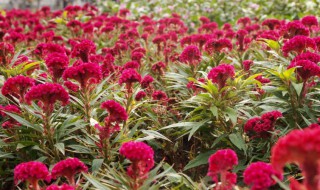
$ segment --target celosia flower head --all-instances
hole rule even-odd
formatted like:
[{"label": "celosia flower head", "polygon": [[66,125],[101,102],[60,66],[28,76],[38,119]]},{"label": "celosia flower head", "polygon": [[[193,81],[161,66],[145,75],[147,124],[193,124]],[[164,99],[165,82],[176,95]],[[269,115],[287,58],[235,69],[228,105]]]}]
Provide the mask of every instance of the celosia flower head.
[{"label": "celosia flower head", "polygon": [[92,83],[96,84],[100,82],[102,78],[102,73],[101,69],[99,65],[95,63],[84,63],[79,65],[70,67],[65,70],[62,77],[63,77],[64,80],[72,79],[77,81],[80,85],[82,90],[83,89],[87,89]]},{"label": "celosia flower head", "polygon": [[291,64],[295,64],[295,62],[302,60],[306,60],[311,61],[315,63],[316,63],[320,62],[320,55],[316,53],[308,52],[304,52],[306,53],[302,53],[296,56],[291,62]]},{"label": "celosia flower head", "polygon": [[57,163],[53,166],[52,171],[51,173],[53,178],[55,179],[60,176],[62,176],[66,177],[71,185],[75,185],[74,182],[74,177],[77,173],[84,172],[88,172],[88,169],[86,165],[77,158],[68,158],[66,159],[61,161]]},{"label": "celosia flower head", "polygon": [[220,176],[224,176],[226,177],[220,177],[221,184],[216,185],[221,189],[232,189],[232,188],[236,182],[237,177],[236,174],[230,172],[233,168],[235,166],[238,164],[238,158],[236,154],[233,150],[229,149],[221,149],[223,150],[219,150],[215,153],[210,156],[208,161],[209,163],[208,173],[207,175],[211,177],[213,181],[214,181],[218,184],[219,180],[219,173],[221,175]]},{"label": "celosia flower head", "polygon": [[285,43],[283,47],[282,48],[283,54],[286,56],[288,56],[288,53],[293,52],[300,54],[307,50],[309,48],[310,48],[314,50],[316,49],[316,45],[313,39],[309,38],[310,37],[303,36],[299,35],[301,36],[296,36],[291,39]]},{"label": "celosia flower head", "polygon": [[147,94],[143,91],[140,91],[136,94],[135,99],[136,101],[140,101],[145,97],[146,97]]},{"label": "celosia flower head", "polygon": [[49,182],[51,179],[51,178],[50,174],[46,165],[41,162],[35,161],[29,161],[31,162],[27,162],[21,163],[15,167],[14,172],[14,180],[16,184],[19,182],[28,181],[33,185],[38,184],[36,183],[40,180],[45,180]]},{"label": "celosia flower head", "polygon": [[251,164],[246,168],[246,169],[243,174],[244,178],[244,182],[249,186],[251,187],[251,190],[266,190],[270,187],[276,184],[276,181],[271,177],[275,175],[278,179],[282,179],[282,177],[280,173],[276,172],[270,164],[263,162],[256,162]]},{"label": "celosia flower head", "polygon": [[305,16],[301,19],[301,23],[306,26],[309,27],[314,26],[318,26],[318,21],[316,17],[312,15],[307,15],[309,16]]},{"label": "celosia flower head", "polygon": [[146,179],[150,170],[154,165],[154,152],[152,148],[146,144],[142,142],[137,142],[131,141],[123,144],[122,145],[119,150],[120,154],[124,156],[132,162],[132,164],[127,170],[128,175],[132,178],[139,179]]},{"label": "celosia flower head", "polygon": [[205,51],[209,53],[210,54],[217,52],[221,53],[223,49],[228,49],[228,51],[231,51],[233,47],[231,41],[229,39],[223,38],[218,40],[214,39],[211,39],[207,41],[204,47]]},{"label": "celosia flower head", "polygon": [[160,91],[154,91],[152,95],[153,100],[164,100],[164,101],[168,99],[168,98],[165,92],[158,90]]},{"label": "celosia flower head", "polygon": [[201,60],[201,53],[198,47],[193,45],[190,45],[186,47],[180,55],[180,56],[179,60],[184,63],[192,65],[197,65]]},{"label": "celosia flower head", "polygon": [[298,165],[301,170],[304,177],[303,182],[304,188],[310,190],[315,188],[313,187],[319,187],[320,183],[319,182],[320,153],[319,145],[320,141],[320,128],[306,128],[302,130],[294,130],[289,133],[285,136],[280,138],[277,142],[273,147],[271,153],[271,162],[276,171],[283,173],[283,168],[286,164],[290,163],[294,163]]},{"label": "celosia flower head", "polygon": [[298,35],[305,36],[309,36],[309,29],[303,25],[300,21],[294,21],[287,23],[282,29],[283,37],[286,38],[290,39],[296,36],[300,36]]},{"label": "celosia flower head", "polygon": [[109,120],[112,122],[121,122],[127,120],[128,116],[125,109],[117,102],[113,100],[109,100],[107,101],[102,103],[101,108],[106,109],[109,113]]},{"label": "celosia flower head", "polygon": [[244,71],[249,71],[252,65],[253,65],[253,61],[251,60],[244,60],[242,63]]},{"label": "celosia flower head", "polygon": [[10,95],[20,99],[20,103],[24,101],[24,97],[27,92],[29,88],[35,85],[35,83],[33,79],[28,77],[22,76],[19,76],[21,75],[10,78],[8,78],[5,82],[1,90],[2,94],[5,96],[6,96]]},{"label": "celosia flower head", "polygon": [[320,66],[319,66],[315,63],[311,61],[305,60],[298,60],[300,61],[293,62],[289,65],[288,69],[293,67],[297,67],[296,70],[297,73],[299,78],[300,78],[304,81],[306,81],[310,78],[314,76],[320,75]]},{"label": "celosia flower head", "polygon": [[60,53],[52,53],[48,55],[45,60],[46,65],[48,68],[50,73],[54,79],[55,80],[59,79],[62,75],[64,71],[68,66],[69,62],[69,58],[64,54]]},{"label": "celosia flower head", "polygon": [[281,117],[282,117],[282,113],[278,111],[272,111],[264,114],[259,117],[255,117],[248,120],[244,126],[244,130],[246,134],[253,138],[258,138],[256,137],[265,138],[270,137],[271,133],[274,129],[275,124],[277,119]]},{"label": "celosia flower head", "polygon": [[144,76],[141,82],[141,87],[144,88],[148,88],[150,85],[154,80],[152,76],[148,75]]},{"label": "celosia flower head", "polygon": [[31,101],[39,101],[43,110],[51,112],[53,109],[54,104],[58,101],[60,101],[62,106],[68,105],[69,101],[69,95],[67,91],[59,84],[49,83],[44,83],[46,84],[41,84],[34,86],[26,93],[25,98],[26,102],[31,105]]},{"label": "celosia flower head", "polygon": [[89,62],[89,55],[91,54],[95,54],[96,48],[95,44],[90,40],[84,40],[74,46],[71,53],[71,57],[76,57],[80,58],[83,62]]},{"label": "celosia flower head", "polygon": [[141,75],[134,69],[128,68],[130,69],[125,69],[122,73],[119,79],[119,84],[122,85],[124,83],[129,84],[129,83],[131,84],[137,82],[141,83]]},{"label": "celosia flower head", "polygon": [[208,74],[208,79],[210,79],[213,83],[217,83],[220,89],[224,87],[226,83],[229,78],[234,78],[235,74],[234,67],[233,65],[223,64],[221,64],[216,67],[212,68]]}]

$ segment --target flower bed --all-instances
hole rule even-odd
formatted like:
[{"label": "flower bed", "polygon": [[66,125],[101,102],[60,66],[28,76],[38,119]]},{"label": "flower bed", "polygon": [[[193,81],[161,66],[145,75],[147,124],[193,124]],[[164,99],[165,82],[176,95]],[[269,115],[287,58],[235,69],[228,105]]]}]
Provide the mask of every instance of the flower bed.
[{"label": "flower bed", "polygon": [[177,13],[158,19],[145,15],[136,20],[128,18],[129,10],[122,9],[114,15],[100,12],[96,7],[87,4],[82,7],[70,6],[63,10],[51,11],[47,6],[35,12],[24,10],[2,11],[0,18],[0,70],[2,77],[1,91],[0,168],[0,189],[80,189],[206,189],[225,190],[250,188],[254,190],[275,189],[288,189],[313,190],[320,189],[319,179],[320,105],[319,99],[320,55],[320,32],[318,19],[314,16],[306,16],[298,20],[279,20],[271,18],[260,20],[242,17],[233,24],[215,22],[204,16],[200,17],[197,28],[189,28]]}]

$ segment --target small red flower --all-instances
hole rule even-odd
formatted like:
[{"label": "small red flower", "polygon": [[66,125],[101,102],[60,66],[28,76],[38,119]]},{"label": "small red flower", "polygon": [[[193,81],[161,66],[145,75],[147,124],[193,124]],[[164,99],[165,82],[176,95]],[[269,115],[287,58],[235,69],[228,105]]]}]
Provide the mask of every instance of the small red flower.
[{"label": "small red flower", "polygon": [[122,85],[123,83],[130,84],[137,82],[141,83],[141,75],[134,69],[128,68],[130,69],[125,69],[122,73],[119,79],[119,84]]},{"label": "small red flower", "polygon": [[298,77],[302,79],[303,81],[307,81],[310,78],[314,76],[320,75],[320,66],[319,66],[315,63],[311,61],[305,60],[298,60],[300,61],[292,62],[288,67],[288,69],[293,67],[297,67],[296,70]]},{"label": "small red flower", "polygon": [[46,65],[48,68],[50,73],[54,80],[55,81],[57,81],[62,75],[65,69],[68,67],[69,63],[69,59],[65,54],[59,53],[51,53],[50,55],[49,53],[45,60]]},{"label": "small red flower", "polygon": [[72,79],[77,81],[80,85],[81,89],[88,89],[92,83],[95,84],[99,83],[101,81],[102,77],[102,73],[101,69],[99,65],[95,63],[82,63],[82,64],[75,66],[70,67],[65,70],[62,76],[65,81],[69,80],[67,79]]},{"label": "small red flower", "polygon": [[88,170],[87,166],[77,158],[68,158],[66,159],[61,161],[57,163],[53,166],[52,171],[51,173],[53,178],[55,179],[60,176],[64,176],[68,180],[70,185],[75,186],[75,179],[74,179],[76,174],[82,172],[86,173]]},{"label": "small red flower", "polygon": [[154,80],[153,77],[149,76],[151,75],[148,75],[144,76],[141,82],[141,87],[145,89],[146,87],[147,89]]},{"label": "small red flower", "polygon": [[125,109],[117,102],[113,100],[109,100],[107,101],[102,103],[101,108],[106,109],[109,113],[108,120],[111,122],[121,122],[127,120],[128,116]]},{"label": "small red flower", "polygon": [[69,101],[69,95],[67,91],[59,84],[50,83],[46,83],[44,84],[40,84],[36,86],[34,86],[26,93],[25,98],[26,102],[31,105],[31,101],[39,100],[40,104],[40,105],[44,111],[48,111],[49,112],[53,111],[54,104],[58,101],[60,101],[62,106],[68,105]]},{"label": "small red flower", "polygon": [[225,86],[228,79],[230,78],[234,78],[235,73],[234,69],[234,65],[222,64],[216,67],[212,68],[208,74],[208,79],[210,79],[213,83],[217,83],[220,89],[224,87]]},{"label": "small red flower", "polygon": [[20,182],[27,181],[32,185],[33,189],[40,189],[39,186],[38,181],[40,180],[44,180],[48,182],[52,181],[51,180],[51,177],[47,167],[46,165],[40,162],[36,161],[29,161],[31,162],[27,162],[21,163],[14,168],[14,178],[15,184],[18,184]]},{"label": "small red flower", "polygon": [[308,37],[299,35],[301,36],[296,36],[291,39],[285,43],[282,49],[284,56],[288,56],[288,53],[293,52],[300,54],[307,50],[309,48],[315,50],[317,49],[314,40]]},{"label": "small red flower", "polygon": [[251,164],[246,168],[246,169],[243,174],[244,178],[244,182],[251,187],[251,190],[265,190],[272,186],[276,184],[276,181],[271,177],[275,175],[278,179],[282,179],[282,175],[274,170],[270,164],[262,162],[256,162]]},{"label": "small red flower", "polygon": [[251,60],[244,60],[242,63],[244,71],[249,71],[252,65],[253,65],[253,61]]},{"label": "small red flower", "polygon": [[146,93],[144,91],[140,91],[136,94],[135,99],[137,101],[141,101],[145,96],[146,98]]},{"label": "small red flower", "polygon": [[[236,174],[230,172],[233,168],[235,166],[238,164],[238,158],[236,154],[233,150],[229,149],[222,149],[224,150],[219,150],[215,153],[210,156],[209,161],[208,159],[209,165],[208,174],[217,185],[217,189],[227,190],[231,190],[234,185],[235,185],[237,177]],[[222,184],[218,184],[219,180]],[[220,179],[219,178],[220,175]]]},{"label": "small red flower", "polygon": [[20,102],[24,102],[24,97],[27,92],[29,88],[35,85],[35,83],[34,79],[27,77],[19,75],[11,78],[8,78],[5,82],[1,90],[2,94],[5,96],[13,96],[17,98],[19,98]]},{"label": "small red flower", "polygon": [[76,57],[81,59],[82,61],[86,63],[90,61],[89,59],[89,55],[94,54],[95,54],[96,50],[96,48],[95,43],[90,40],[82,40],[82,41],[74,46],[72,50],[71,55],[72,58]]},{"label": "small red flower", "polygon": [[233,47],[231,41],[229,39],[223,38],[222,39],[216,40],[217,39],[212,39],[207,41],[204,47],[204,50],[210,54],[217,52],[221,53],[224,49],[228,49],[228,51],[231,51]]},{"label": "small red flower", "polygon": [[137,142],[131,141],[129,142],[123,143],[119,150],[120,154],[124,156],[132,162],[132,163],[127,170],[128,175],[132,178],[134,179],[138,179],[140,181],[138,185],[141,185],[141,181],[142,181],[148,177],[148,173],[154,165],[154,152],[152,148],[146,144],[142,142]]},{"label": "small red flower", "polygon": [[186,47],[180,55],[180,61],[184,63],[192,65],[196,65],[200,63],[201,59],[201,53],[198,47],[193,45],[190,45]]},{"label": "small red flower", "polygon": [[319,180],[320,172],[319,174],[320,152],[319,146],[320,140],[319,138],[320,134],[320,128],[306,128],[302,130],[294,130],[289,133],[285,136],[279,139],[272,149],[271,154],[271,162],[276,171],[283,173],[283,168],[286,164],[291,163],[297,164],[302,171],[302,175],[304,176],[303,183],[304,188],[310,190],[320,186]]},{"label": "small red flower", "polygon": [[154,91],[152,95],[153,100],[164,100],[164,101],[168,99],[168,98],[165,92],[161,91]]}]

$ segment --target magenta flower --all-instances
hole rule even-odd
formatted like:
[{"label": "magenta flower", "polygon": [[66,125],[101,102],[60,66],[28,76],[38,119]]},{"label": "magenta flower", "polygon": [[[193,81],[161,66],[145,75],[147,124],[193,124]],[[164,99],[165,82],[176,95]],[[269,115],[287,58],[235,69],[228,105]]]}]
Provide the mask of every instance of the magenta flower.
[{"label": "magenta flower", "polygon": [[151,170],[154,165],[154,152],[152,148],[146,144],[142,142],[137,142],[132,141],[122,144],[119,153],[128,159],[132,162],[127,171],[128,176],[132,178],[134,181],[134,186],[141,186],[144,180],[147,179],[149,171]]},{"label": "magenta flower", "polygon": [[29,88],[35,85],[34,79],[27,77],[19,75],[11,78],[8,78],[5,82],[1,90],[2,94],[5,96],[12,96],[19,99],[21,103],[24,102],[24,97],[27,92]]},{"label": "magenta flower", "polygon": [[66,159],[61,161],[55,164],[52,169],[52,176],[55,180],[58,177],[62,176],[66,178],[68,181],[70,185],[75,186],[75,176],[77,173],[84,172],[84,173],[88,172],[88,169],[86,165],[77,158],[68,158]]},{"label": "magenta flower", "polygon": [[68,105],[69,101],[69,95],[67,91],[59,84],[50,83],[46,83],[44,84],[40,84],[36,86],[34,86],[26,93],[25,98],[26,102],[31,105],[31,101],[39,101],[41,107],[44,111],[49,112],[49,113],[53,111],[54,105],[57,101],[60,101],[62,106]]},{"label": "magenta flower", "polygon": [[[234,165],[235,167],[238,163],[238,158],[236,154],[233,150],[229,149],[222,149],[224,150],[219,150],[215,153],[211,155],[208,161],[209,163],[208,174],[217,185],[216,189],[232,189],[232,188],[235,184],[237,179],[237,175],[229,171],[233,169]],[[221,184],[217,184],[220,180]]]},{"label": "magenta flower", "polygon": [[201,53],[198,47],[193,45],[190,45],[186,47],[180,55],[180,61],[184,63],[192,65],[196,65],[200,63],[201,59]]},{"label": "magenta flower", "polygon": [[274,170],[272,166],[270,164],[262,162],[257,162],[249,165],[246,169],[243,174],[244,178],[244,182],[251,187],[251,190],[266,190],[270,187],[276,184],[276,181],[271,177],[275,175],[278,179],[282,179],[282,175]]},{"label": "magenta flower", "polygon": [[216,67],[212,68],[208,74],[208,79],[210,79],[213,83],[217,83],[219,87],[219,89],[223,88],[226,84],[227,80],[230,78],[234,78],[235,73],[234,69],[234,65],[222,64]]},{"label": "magenta flower", "polygon": [[15,167],[14,172],[14,178],[15,184],[18,184],[20,182],[28,181],[31,185],[34,190],[39,190],[41,189],[38,183],[39,180],[44,180],[48,182],[52,181],[51,180],[51,177],[47,167],[46,165],[40,162],[36,161],[29,161],[31,162],[27,162],[21,163]]}]

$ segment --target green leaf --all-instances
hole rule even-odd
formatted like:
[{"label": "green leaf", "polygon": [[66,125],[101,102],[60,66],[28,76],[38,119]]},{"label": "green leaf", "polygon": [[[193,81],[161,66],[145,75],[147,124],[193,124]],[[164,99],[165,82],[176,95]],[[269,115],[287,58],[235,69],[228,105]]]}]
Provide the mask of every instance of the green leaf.
[{"label": "green leaf", "polygon": [[217,119],[218,117],[218,108],[214,105],[213,104],[210,108],[210,110],[214,117],[215,116]]},{"label": "green leaf", "polygon": [[280,49],[280,45],[278,41],[276,41],[268,39],[262,39],[262,41],[263,41],[272,49],[276,51],[278,51]]},{"label": "green leaf", "polygon": [[111,189],[101,183],[93,176],[92,175],[83,173],[84,176],[92,185],[100,190],[109,190]]},{"label": "green leaf", "polygon": [[295,83],[293,82],[291,83],[298,95],[299,97],[303,88],[303,83]]},{"label": "green leaf", "polygon": [[237,121],[237,111],[229,107],[227,107],[225,112],[229,117],[230,118],[232,123],[234,124],[232,125],[236,125]]},{"label": "green leaf", "polygon": [[210,151],[203,153],[199,154],[196,158],[192,160],[185,166],[183,170],[185,171],[192,168],[205,164],[209,163],[208,162],[208,160],[211,154],[212,154],[216,151],[214,150],[210,150]]},{"label": "green leaf", "polygon": [[157,131],[149,130],[141,130],[141,132],[147,135],[152,137],[154,140],[154,138],[163,139],[171,142],[171,140],[166,137],[158,132]]},{"label": "green leaf", "polygon": [[65,147],[64,143],[56,143],[54,146],[64,155],[65,155]]},{"label": "green leaf", "polygon": [[247,151],[245,150],[247,149],[244,141],[242,137],[239,133],[235,134],[230,134],[229,137],[230,141],[238,148],[241,150]]},{"label": "green leaf", "polygon": [[94,159],[92,162],[92,172],[98,171],[103,163],[104,159]]}]

